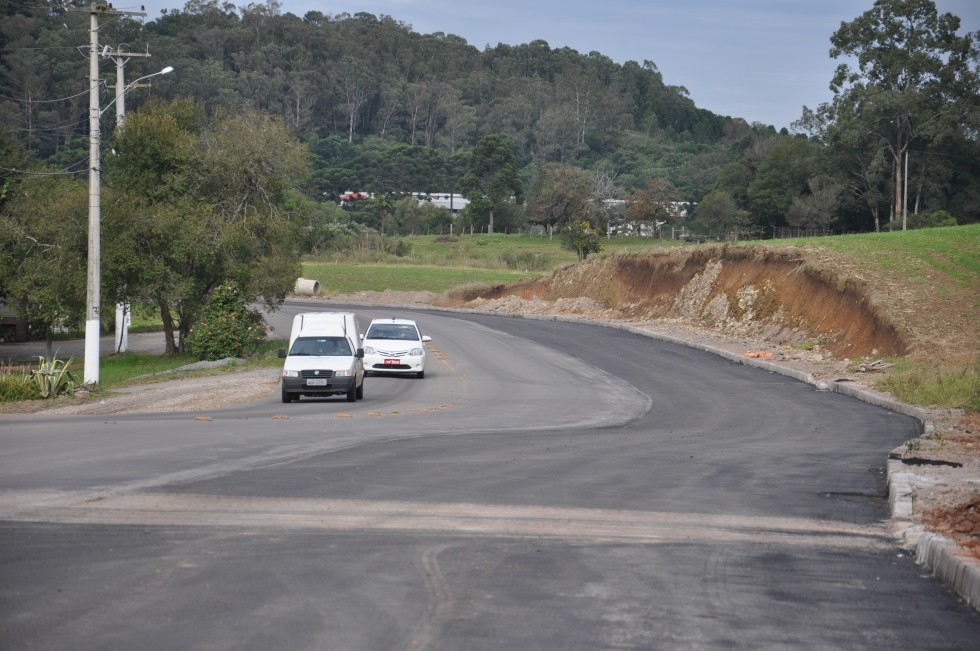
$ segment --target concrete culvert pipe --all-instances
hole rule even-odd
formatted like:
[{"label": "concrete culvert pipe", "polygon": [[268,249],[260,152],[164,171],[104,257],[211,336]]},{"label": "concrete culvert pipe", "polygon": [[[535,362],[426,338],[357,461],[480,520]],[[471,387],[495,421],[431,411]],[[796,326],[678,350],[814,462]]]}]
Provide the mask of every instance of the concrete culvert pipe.
[{"label": "concrete culvert pipe", "polygon": [[298,278],[294,287],[294,294],[299,295],[308,295],[315,296],[319,294],[320,289],[320,285],[318,281],[313,279]]}]

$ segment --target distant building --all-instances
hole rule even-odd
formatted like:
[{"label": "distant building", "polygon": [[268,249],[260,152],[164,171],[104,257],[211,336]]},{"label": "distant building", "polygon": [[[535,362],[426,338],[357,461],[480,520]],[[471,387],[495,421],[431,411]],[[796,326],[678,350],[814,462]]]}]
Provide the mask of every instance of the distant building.
[{"label": "distant building", "polygon": [[413,192],[412,196],[418,200],[419,205],[429,204],[449,210],[454,214],[463,209],[471,202],[462,195],[451,193],[423,193]]},{"label": "distant building", "polygon": [[371,193],[347,191],[339,195],[339,202],[341,206],[351,206],[355,201],[374,198]]},{"label": "distant building", "polygon": [[[645,221],[632,221],[625,219],[624,213],[627,203],[623,200],[606,200],[606,204],[618,209],[618,216],[610,218],[607,233],[608,237],[617,236],[662,237],[661,228],[666,222],[665,220]],[[669,212],[674,221],[679,221],[687,217],[689,208],[695,205],[690,202],[676,202],[670,202]]]}]

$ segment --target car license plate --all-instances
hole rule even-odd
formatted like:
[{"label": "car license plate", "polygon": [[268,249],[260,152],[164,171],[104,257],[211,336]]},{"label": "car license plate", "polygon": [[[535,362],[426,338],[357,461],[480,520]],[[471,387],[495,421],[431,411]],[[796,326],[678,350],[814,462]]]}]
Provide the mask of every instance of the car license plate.
[{"label": "car license plate", "polygon": [[327,379],[323,378],[315,378],[313,379],[307,379],[306,384],[308,386],[327,386]]},{"label": "car license plate", "polygon": [[399,359],[387,358],[385,359],[384,360],[384,365],[399,365]]}]

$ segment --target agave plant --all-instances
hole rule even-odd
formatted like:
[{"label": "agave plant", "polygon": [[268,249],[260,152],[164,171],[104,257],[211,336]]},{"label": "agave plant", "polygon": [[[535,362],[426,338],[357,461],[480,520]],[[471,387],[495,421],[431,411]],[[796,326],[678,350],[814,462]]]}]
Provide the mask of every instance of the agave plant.
[{"label": "agave plant", "polygon": [[43,356],[39,356],[39,365],[38,369],[31,371],[31,377],[37,387],[42,398],[46,399],[60,395],[73,395],[77,385],[75,379],[70,372],[69,368],[73,360],[71,358],[67,361],[55,359],[46,360]]}]

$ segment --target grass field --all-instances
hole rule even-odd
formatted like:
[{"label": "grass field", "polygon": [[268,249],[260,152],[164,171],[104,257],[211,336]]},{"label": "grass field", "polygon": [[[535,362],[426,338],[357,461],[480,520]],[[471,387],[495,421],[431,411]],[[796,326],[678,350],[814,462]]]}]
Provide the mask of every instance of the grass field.
[{"label": "grass field", "polygon": [[[578,262],[575,254],[562,248],[559,238],[523,235],[461,235],[451,242],[434,236],[411,236],[399,238],[410,248],[410,254],[398,257],[391,255],[365,257],[363,252],[349,256],[331,255],[303,262],[303,277],[320,281],[322,293],[328,296],[366,291],[426,291],[438,294],[458,286],[477,283],[495,284],[512,282],[545,275],[559,267]],[[639,252],[685,245],[676,242],[638,238],[612,238],[603,241],[603,253]]]},{"label": "grass field", "polygon": [[336,264],[307,262],[302,265],[304,278],[318,280],[321,286],[321,295],[330,296],[355,293],[361,291],[426,291],[440,293],[459,285],[473,283],[508,283],[535,276],[541,273],[527,274],[523,272],[490,269],[425,266]]},{"label": "grass field", "polygon": [[971,225],[900,232],[859,234],[804,240],[784,240],[790,242],[832,250],[849,256],[856,266],[877,269],[879,273],[912,282],[922,279],[929,268],[939,271],[966,289],[978,289],[980,280],[980,223]]}]

